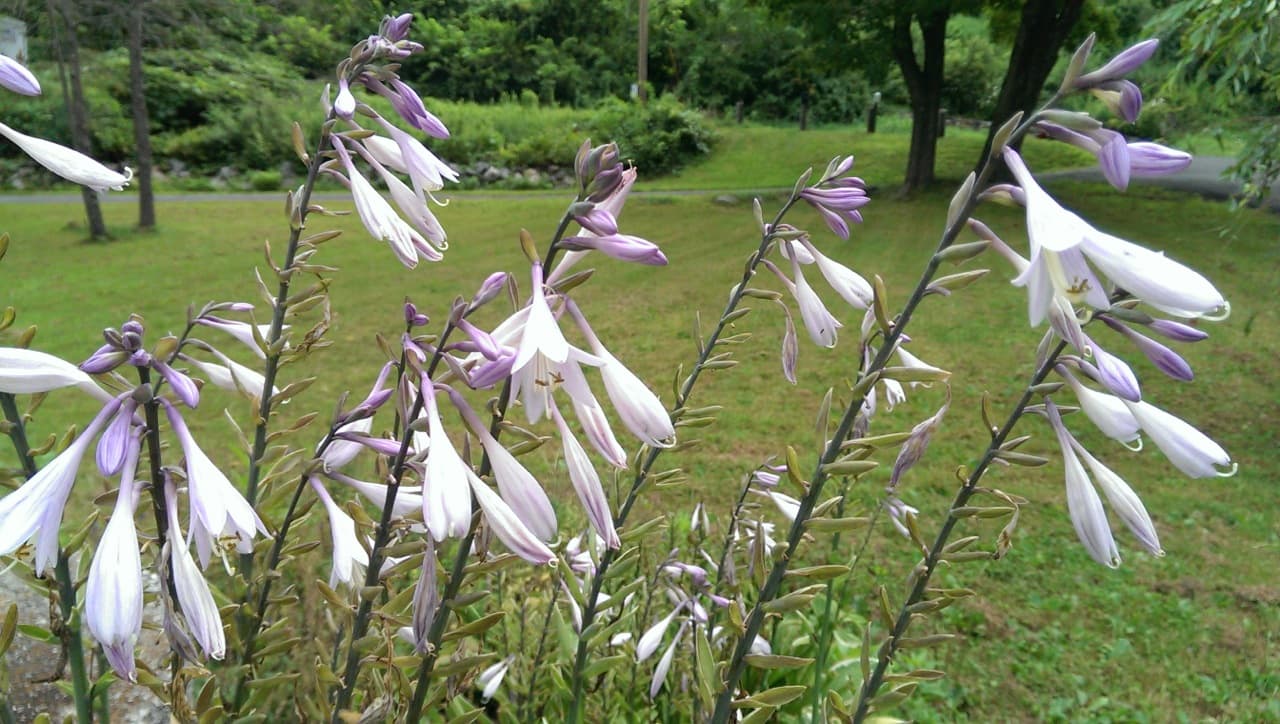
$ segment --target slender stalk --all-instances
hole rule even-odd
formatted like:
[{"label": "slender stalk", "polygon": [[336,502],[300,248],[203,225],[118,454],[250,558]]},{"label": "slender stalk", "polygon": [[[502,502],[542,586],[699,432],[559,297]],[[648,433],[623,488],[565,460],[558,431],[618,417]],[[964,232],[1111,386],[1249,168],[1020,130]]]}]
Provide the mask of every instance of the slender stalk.
[{"label": "slender stalk", "polygon": [[[774,238],[771,230],[777,228],[786,214],[799,198],[798,189],[790,197],[775,216],[772,224],[764,231],[759,245],[728,302],[715,329],[703,348],[690,374],[685,380],[673,405],[673,412],[684,406],[722,335],[730,323],[727,319],[737,308],[744,296],[749,283]],[[575,655],[571,688],[573,693],[573,700],[566,721],[575,724],[581,719],[585,692],[584,673],[588,656],[588,641],[580,635]],[[637,471],[631,487],[615,518],[615,527],[622,528],[652,467],[665,448],[650,448]],[[617,553],[614,549],[606,549],[595,572],[583,611],[582,626],[583,632],[594,621],[605,576]]]},{"label": "slender stalk", "polygon": [[[147,444],[149,468],[151,479],[151,495],[153,512],[156,522],[157,540],[162,541],[166,540],[168,525],[167,506],[163,492],[164,483],[159,426],[159,399],[154,387],[152,395],[143,407],[146,428],[145,435]],[[165,573],[165,582],[169,592],[170,599],[177,606],[177,594],[170,565]],[[140,386],[145,387],[151,386],[150,368],[138,367]]]},{"label": "slender stalk", "polygon": [[910,607],[922,599],[951,534],[959,519],[953,512],[967,503],[977,489],[978,484],[1019,421],[1036,393],[1034,388],[1044,381],[1066,347],[1066,342],[1061,341],[1036,371],[1020,399],[1000,429],[992,438],[982,458],[955,496],[947,516],[923,562],[923,569],[915,578],[915,584],[900,610],[888,639],[881,648],[875,668],[861,688],[857,707],[853,717],[855,722],[860,722],[868,715],[871,702],[883,681],[888,668],[911,621]]},{"label": "slender stalk", "polygon": [[[71,574],[69,558],[65,550],[60,547],[55,566],[55,581],[58,592],[59,613],[62,620],[61,640],[71,669],[72,686],[77,722],[88,724],[93,723],[92,704],[92,692],[88,678],[79,617],[75,609],[76,589]],[[0,392],[0,408],[10,425],[9,436],[28,481],[37,474],[38,468],[31,454],[22,417],[13,394]]]},{"label": "slender stalk", "polygon": [[62,640],[67,652],[72,675],[73,695],[78,722],[89,724],[93,721],[92,707],[93,703],[92,691],[88,679],[85,654],[80,628],[79,615],[75,608],[75,586],[71,576],[69,560],[65,550],[59,550],[55,572],[55,576],[59,592],[59,608],[64,627],[62,634]]},{"label": "slender stalk", "polygon": [[[823,468],[837,459],[867,396],[865,391],[853,399],[845,410],[838,427],[819,459],[811,476],[808,490],[801,500],[794,521],[789,529],[784,555],[777,556],[773,567],[747,619],[745,628],[735,647],[710,721],[714,724],[723,724],[730,717],[732,699],[746,666],[745,656],[763,624],[765,614],[764,607],[777,597],[784,577],[799,546],[809,518],[820,497],[828,476]],[[983,166],[966,198],[945,229],[935,252],[930,258],[918,282],[869,366],[859,379],[864,380],[884,369],[916,310],[923,299],[942,261],[939,254],[953,243],[965,226],[979,200],[978,190],[985,187],[998,162],[994,152]],[[1034,115],[1014,130],[1008,142],[1012,142],[1022,136],[1035,120]],[[1057,100],[1056,94],[1050,104]]]},{"label": "slender stalk", "polygon": [[[419,666],[414,692],[405,721],[417,721],[420,717],[432,671],[439,657],[442,639],[446,629],[453,602],[465,577],[465,569],[479,521],[479,515],[473,517],[467,534],[459,543],[446,587],[427,639],[425,652]],[[560,250],[559,243],[574,219],[570,210],[566,209],[558,224],[542,263],[543,270],[550,270],[556,256]],[[511,382],[510,377],[504,382],[490,427],[490,433],[496,440],[501,434],[501,425],[510,402]],[[478,475],[482,478],[490,472],[490,459],[486,452],[482,457]]]},{"label": "slender stalk", "polygon": [[[267,344],[263,391],[258,412],[259,421],[255,427],[253,446],[250,452],[245,497],[251,506],[256,503],[262,469],[261,461],[266,448],[269,421],[272,410],[271,394],[279,369],[281,350],[272,351],[281,339],[292,274],[280,275],[270,328],[265,340]],[[289,271],[293,266],[302,232],[305,228],[311,196],[324,158],[322,154],[329,142],[330,124],[334,117],[332,109],[321,128],[320,137],[309,163],[306,179],[293,203],[300,211],[300,222],[291,230],[281,270]],[[246,580],[251,577],[253,564],[252,554],[241,556],[241,570]]]},{"label": "slender stalk", "polygon": [[[385,559],[383,551],[390,539],[395,501],[404,476],[408,469],[408,451],[413,435],[408,425],[418,418],[425,405],[425,394],[433,394],[420,388],[412,407],[407,417],[398,452],[393,461],[391,480],[388,484],[383,509],[375,532],[365,576],[364,587],[376,587],[379,582],[381,568]],[[337,693],[334,704],[334,723],[341,721],[340,713],[350,705],[358,677],[360,656],[356,644],[367,632],[371,617],[373,602],[368,596],[362,596],[352,628],[343,677],[343,684]],[[452,318],[446,325],[436,345],[436,349],[430,362],[425,371],[425,375],[429,380],[441,361],[449,336],[456,327]]]}]

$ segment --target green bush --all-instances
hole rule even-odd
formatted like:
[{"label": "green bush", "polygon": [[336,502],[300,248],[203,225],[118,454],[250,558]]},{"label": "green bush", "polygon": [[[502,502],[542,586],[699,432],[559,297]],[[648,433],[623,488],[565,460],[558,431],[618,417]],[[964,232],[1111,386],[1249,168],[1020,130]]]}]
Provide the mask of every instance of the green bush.
[{"label": "green bush", "polygon": [[257,171],[249,174],[249,183],[251,188],[256,191],[278,191],[282,186],[283,177],[280,171]]},{"label": "green bush", "polygon": [[624,158],[632,162],[647,176],[651,177],[671,173],[686,164],[708,154],[715,139],[714,132],[697,113],[688,110],[672,98],[664,97],[645,105],[614,99],[606,102],[591,120],[589,126],[596,142],[617,141]]}]

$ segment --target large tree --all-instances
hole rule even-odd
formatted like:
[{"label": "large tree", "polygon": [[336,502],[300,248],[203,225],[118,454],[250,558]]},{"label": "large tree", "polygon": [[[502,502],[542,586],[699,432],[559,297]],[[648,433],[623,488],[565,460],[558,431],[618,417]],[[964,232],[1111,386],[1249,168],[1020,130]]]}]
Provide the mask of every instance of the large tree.
[{"label": "large tree", "polygon": [[[1072,32],[1082,13],[1085,0],[1026,0],[1022,5],[1007,69],[992,113],[990,131],[977,165],[981,166],[989,153],[994,132],[1017,111],[1028,113],[1037,107],[1046,81],[1055,64],[1064,42]],[[1016,3],[1009,7],[995,8],[993,12],[1016,11]]]}]

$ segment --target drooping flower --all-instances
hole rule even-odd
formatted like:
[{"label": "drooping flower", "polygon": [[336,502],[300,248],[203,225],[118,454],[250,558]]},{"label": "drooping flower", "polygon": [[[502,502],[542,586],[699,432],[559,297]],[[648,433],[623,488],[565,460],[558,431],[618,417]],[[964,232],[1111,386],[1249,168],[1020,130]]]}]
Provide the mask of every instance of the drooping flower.
[{"label": "drooping flower", "polygon": [[441,421],[430,380],[423,379],[423,395],[430,436],[430,451],[425,463],[425,472],[423,482],[423,516],[430,534],[438,543],[448,537],[464,538],[469,527],[472,513],[468,474],[472,474],[451,443]]},{"label": "drooping flower", "polygon": [[583,506],[591,525],[609,548],[616,549],[620,547],[620,540],[615,529],[607,497],[596,471],[585,451],[577,441],[557,408],[551,406],[551,413],[557,425],[563,445],[564,457],[571,483]]},{"label": "drooping flower", "polygon": [[[252,397],[260,397],[263,393],[266,378],[260,373],[227,357],[216,350],[211,351],[220,361],[216,363],[204,362],[184,354],[182,358],[202,373],[210,383],[219,388]],[[279,394],[279,388],[273,385],[271,395]]]},{"label": "drooping flower", "polygon": [[568,310],[587,340],[594,355],[604,362],[599,367],[609,398],[623,423],[636,437],[651,447],[667,447],[675,437],[675,431],[669,415],[659,399],[642,381],[606,349],[577,306],[569,301]]},{"label": "drooping flower", "polygon": [[400,217],[390,205],[355,167],[341,140],[334,136],[333,144],[345,169],[358,216],[368,232],[374,238],[388,243],[398,259],[408,268],[415,268],[420,257],[428,261],[438,261],[443,258],[437,249],[427,242],[425,238]]},{"label": "drooping flower", "polygon": [[124,174],[118,173],[87,156],[77,151],[46,140],[25,135],[0,122],[0,134],[12,142],[31,158],[57,176],[100,192],[108,189],[122,190],[132,178],[132,171],[126,167]]},{"label": "drooping flower", "polygon": [[1078,537],[1091,557],[1099,563],[1115,569],[1120,563],[1120,557],[1101,500],[1076,454],[1071,435],[1066,429],[1052,400],[1046,400],[1046,413],[1061,447],[1065,471],[1068,511],[1074,528]]},{"label": "drooping flower", "polygon": [[520,518],[504,500],[467,468],[466,473],[469,484],[478,504],[484,513],[489,530],[511,551],[523,559],[536,565],[546,565],[557,559],[555,554],[522,522]]},{"label": "drooping flower", "polygon": [[3,347],[0,351],[0,392],[12,394],[36,394],[71,386],[77,387],[104,402],[113,397],[100,388],[85,372],[68,362],[47,353],[23,348]]},{"label": "drooping flower", "polygon": [[449,393],[455,408],[459,410],[468,426],[479,439],[488,458],[502,499],[529,529],[544,542],[554,540],[557,530],[557,518],[550,501],[542,487],[530,472],[504,447],[493,436],[458,393],[451,389]]},{"label": "drooping flower", "polygon": [[837,329],[843,326],[830,312],[806,280],[796,255],[792,253],[791,262],[794,280],[789,279],[783,275],[779,275],[796,300],[806,330],[814,344],[832,349],[837,343]]},{"label": "drooping flower", "polygon": [[130,681],[136,681],[134,647],[142,627],[143,591],[141,560],[134,518],[137,494],[134,480],[141,442],[133,436],[125,459],[114,509],[95,551],[85,586],[85,622],[93,638],[101,644],[106,657],[117,674]]},{"label": "drooping flower", "polygon": [[334,500],[325,487],[315,476],[311,476],[308,481],[324,506],[329,520],[332,546],[332,567],[329,583],[330,588],[336,588],[340,583],[355,587],[364,584],[359,574],[369,563],[368,554],[361,544],[356,531],[355,522]]},{"label": "drooping flower", "polygon": [[169,524],[167,532],[167,551],[178,601],[190,632],[207,656],[219,661],[225,656],[225,636],[219,611],[208,585],[191,555],[181,529],[177,512],[178,502],[176,488],[172,481],[166,478],[164,493]]},{"label": "drooping flower", "polygon": [[[242,321],[230,320],[214,316],[204,315],[195,320],[197,324],[222,331],[230,335],[252,351],[261,359],[266,359],[266,354],[255,337],[260,338],[264,341],[269,341],[270,337],[271,325],[267,324],[253,325]],[[282,333],[289,329],[289,325],[284,325],[280,328]]]},{"label": "drooping flower", "polygon": [[[1088,388],[1062,365],[1057,365],[1056,370],[1068,384],[1075,394],[1081,409],[1095,426],[1108,437],[1121,443],[1135,451],[1141,449],[1140,427],[1138,422],[1120,398]],[[1136,442],[1136,446],[1129,445]]]},{"label": "drooping flower", "polygon": [[1158,253],[1097,230],[1075,214],[1065,209],[1038,185],[1019,155],[1011,149],[1004,149],[1004,159],[1025,192],[1027,225],[1031,249],[1030,265],[1013,283],[1029,289],[1029,316],[1033,326],[1043,321],[1055,296],[1062,295],[1074,302],[1084,302],[1097,309],[1109,309],[1110,301],[1093,268],[1099,271],[1116,286],[1157,309],[1182,317],[1206,317],[1229,309],[1222,295],[1199,273]]},{"label": "drooping flower", "polygon": [[197,541],[202,567],[207,567],[213,542],[222,535],[237,538],[237,550],[246,553],[252,551],[252,540],[258,531],[268,532],[253,508],[197,444],[177,409],[166,400],[161,400],[171,427],[179,442],[185,458],[191,518],[192,536]]},{"label": "drooping flower", "polygon": [[509,656],[488,667],[476,677],[476,685],[481,688],[481,702],[486,703],[495,695],[503,680],[514,657]]},{"label": "drooping flower", "polygon": [[43,575],[52,570],[56,563],[59,549],[58,534],[64,508],[81,462],[89,446],[106,423],[119,409],[120,401],[113,398],[66,449],[17,489],[0,500],[0,556],[11,554],[34,536],[37,536],[33,568],[38,575]]},{"label": "drooping flower", "polygon": [[38,80],[27,68],[17,61],[3,54],[0,54],[0,86],[20,95],[37,96],[41,94],[41,90]]},{"label": "drooping flower", "polygon": [[[1234,474],[1238,467],[1222,447],[1186,421],[1148,403],[1124,401],[1127,407],[1143,430],[1174,466],[1192,478],[1214,477],[1228,477]],[[1224,472],[1218,468],[1231,468]]]}]

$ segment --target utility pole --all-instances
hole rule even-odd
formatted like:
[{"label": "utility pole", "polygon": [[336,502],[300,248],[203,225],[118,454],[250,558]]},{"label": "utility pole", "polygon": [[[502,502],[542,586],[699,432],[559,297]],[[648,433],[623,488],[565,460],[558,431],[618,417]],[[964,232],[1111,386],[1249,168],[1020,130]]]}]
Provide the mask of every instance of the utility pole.
[{"label": "utility pole", "polygon": [[638,73],[637,98],[641,104],[645,104],[647,100],[646,86],[647,82],[648,29],[648,0],[639,0],[638,43],[637,66]]}]

